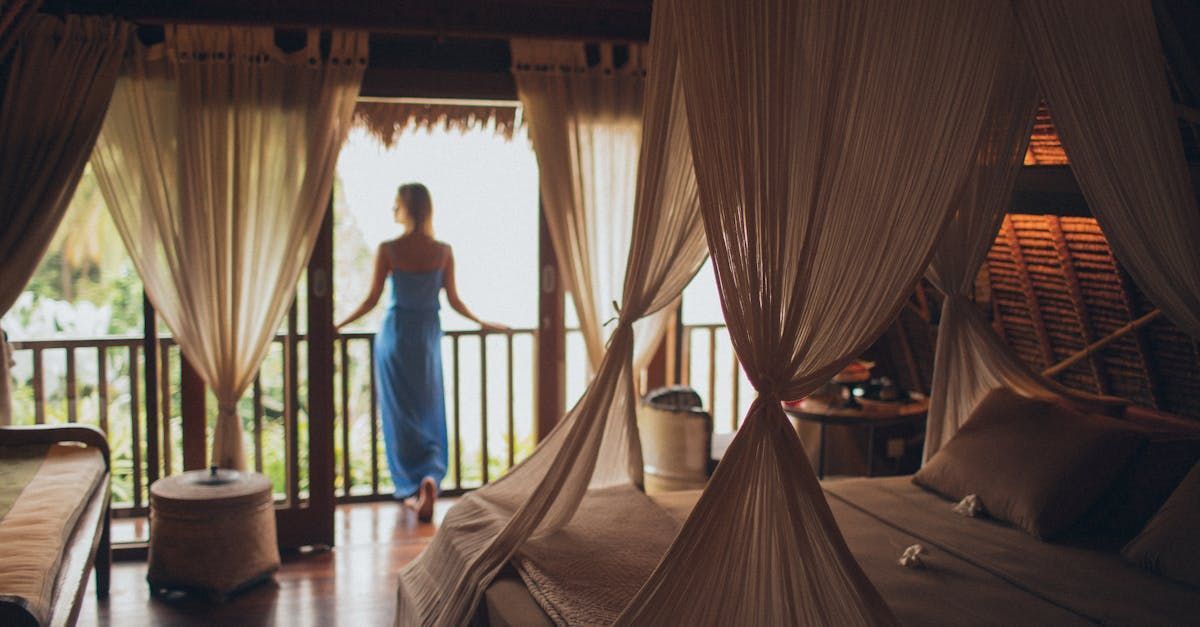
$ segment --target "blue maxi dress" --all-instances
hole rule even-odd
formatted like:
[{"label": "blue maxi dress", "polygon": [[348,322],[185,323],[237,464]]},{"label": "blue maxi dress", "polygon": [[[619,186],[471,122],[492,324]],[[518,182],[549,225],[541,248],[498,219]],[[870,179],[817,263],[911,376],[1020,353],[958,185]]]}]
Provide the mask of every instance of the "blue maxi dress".
[{"label": "blue maxi dress", "polygon": [[439,315],[439,294],[443,284],[443,273],[441,269],[428,272],[392,271],[391,278],[393,300],[375,340],[375,369],[388,465],[398,499],[416,494],[424,476],[432,477],[439,487],[449,465],[441,348],[442,333]]}]

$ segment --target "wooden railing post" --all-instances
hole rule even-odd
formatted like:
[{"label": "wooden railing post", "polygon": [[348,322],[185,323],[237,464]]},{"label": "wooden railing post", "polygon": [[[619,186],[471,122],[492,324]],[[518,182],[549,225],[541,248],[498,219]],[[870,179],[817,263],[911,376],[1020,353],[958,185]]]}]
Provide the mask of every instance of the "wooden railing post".
[{"label": "wooden railing post", "polygon": [[[334,422],[335,410],[334,387],[334,340],[333,275],[333,195],[331,191],[328,207],[308,265],[307,276],[307,313],[308,435],[309,455],[308,462],[310,507],[320,513],[312,523],[317,526],[309,536],[328,546],[334,545]],[[348,449],[343,453],[349,455]]]},{"label": "wooden railing post", "polygon": [[180,358],[181,370],[180,406],[182,424],[183,470],[203,469],[207,466],[206,427],[206,384],[181,350]]},{"label": "wooden railing post", "polygon": [[147,485],[153,484],[159,477],[159,437],[158,430],[160,375],[159,368],[159,356],[157,332],[157,314],[147,295],[143,292],[143,338],[142,343],[145,366],[144,373],[146,448],[146,477]]},{"label": "wooden railing post", "polygon": [[543,208],[539,209],[539,269],[537,355],[535,362],[536,431],[539,442],[546,437],[564,413],[565,397],[565,345],[564,294],[556,257]]}]

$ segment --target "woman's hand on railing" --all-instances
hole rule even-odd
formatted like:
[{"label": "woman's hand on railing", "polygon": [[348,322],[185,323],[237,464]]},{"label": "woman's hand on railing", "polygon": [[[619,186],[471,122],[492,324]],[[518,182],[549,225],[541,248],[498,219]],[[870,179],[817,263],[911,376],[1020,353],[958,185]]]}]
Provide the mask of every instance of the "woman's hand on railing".
[{"label": "woman's hand on railing", "polygon": [[483,333],[505,333],[511,331],[511,327],[502,324],[489,322],[480,322],[481,329]]}]

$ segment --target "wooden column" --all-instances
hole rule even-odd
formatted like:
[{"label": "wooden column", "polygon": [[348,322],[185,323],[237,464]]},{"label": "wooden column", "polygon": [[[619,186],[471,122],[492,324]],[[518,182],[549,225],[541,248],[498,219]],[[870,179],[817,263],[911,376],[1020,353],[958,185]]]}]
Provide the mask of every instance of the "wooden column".
[{"label": "wooden column", "polygon": [[331,194],[330,207],[326,214],[307,269],[307,352],[308,392],[309,498],[310,508],[320,513],[313,520],[315,543],[334,546],[334,437],[335,400],[334,395],[334,313],[332,288],[333,266],[333,215]]},{"label": "wooden column", "polygon": [[564,292],[557,262],[543,208],[539,208],[539,270],[537,350],[535,384],[537,437],[539,441],[548,435],[564,413],[565,395],[565,347]]},{"label": "wooden column", "polygon": [[196,370],[190,363],[185,355],[181,351],[181,406],[183,453],[183,470],[203,469],[207,467],[206,430],[206,385]]},{"label": "wooden column", "polygon": [[[158,424],[160,376],[156,312],[147,296],[143,292],[143,352],[145,363],[144,373],[146,432],[146,469],[147,485],[152,484],[159,478],[160,461]],[[169,364],[164,363],[163,366],[169,374]]]}]

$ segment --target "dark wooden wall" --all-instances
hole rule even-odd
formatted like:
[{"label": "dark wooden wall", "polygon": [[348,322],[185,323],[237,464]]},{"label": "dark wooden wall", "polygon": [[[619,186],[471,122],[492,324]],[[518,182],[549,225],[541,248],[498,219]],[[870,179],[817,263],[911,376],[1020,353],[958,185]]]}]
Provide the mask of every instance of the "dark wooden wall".
[{"label": "dark wooden wall", "polygon": [[[1095,218],[1014,213],[1006,216],[977,281],[976,301],[1001,337],[1029,366],[1040,371],[1062,360],[1154,309],[1115,259]],[[1135,404],[1200,419],[1200,353],[1197,344],[1164,316],[1114,342],[1059,374],[1055,379],[1072,388],[1127,398]],[[941,302],[935,289],[923,285],[880,344],[889,366],[903,385],[928,391]]]}]

